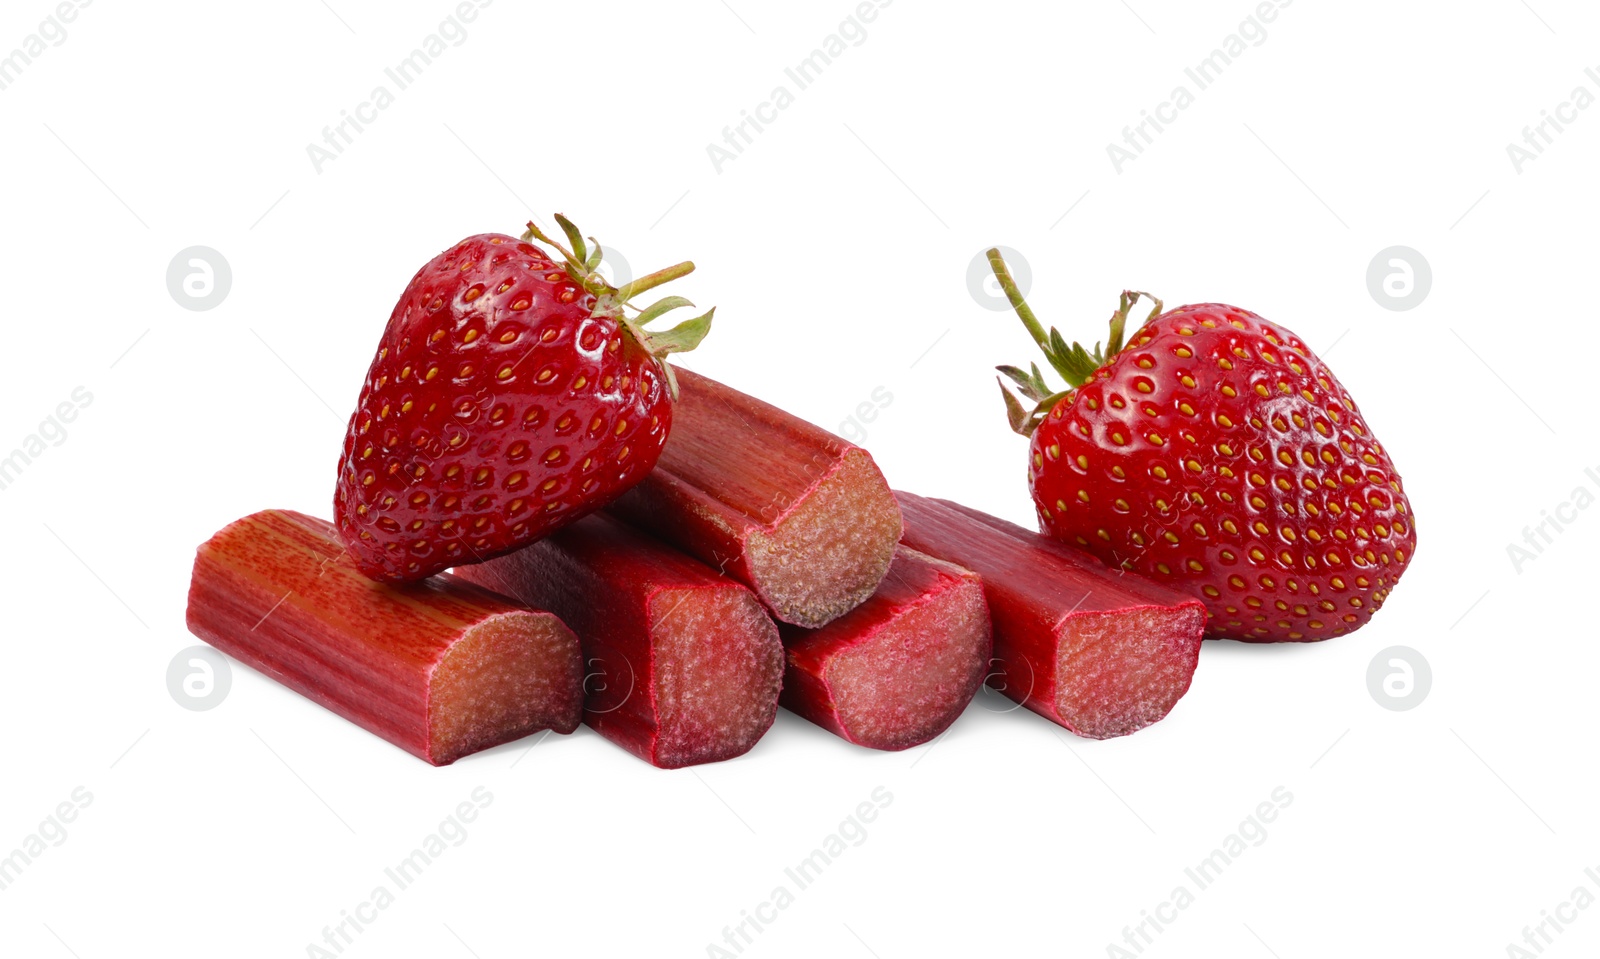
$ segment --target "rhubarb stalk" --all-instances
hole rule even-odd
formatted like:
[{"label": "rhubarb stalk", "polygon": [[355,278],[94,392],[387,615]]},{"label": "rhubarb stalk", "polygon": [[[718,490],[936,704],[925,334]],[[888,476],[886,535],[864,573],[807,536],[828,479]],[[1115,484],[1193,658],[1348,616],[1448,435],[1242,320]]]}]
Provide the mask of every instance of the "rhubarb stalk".
[{"label": "rhubarb stalk", "polygon": [[905,544],[971,569],[982,577],[993,623],[995,664],[988,683],[1008,697],[1083,737],[1101,739],[1130,734],[1163,718],[1190,687],[1206,618],[1203,603],[1129,572],[1108,569],[1094,556],[959,504],[897,492],[905,520]]},{"label": "rhubarb stalk", "polygon": [[220,650],[431,764],[441,765],[547,727],[566,734],[577,727],[581,709],[581,663],[577,638],[551,613],[524,608],[445,574],[404,586],[382,585],[359,572],[330,523],[294,512],[271,510],[250,515],[224,528],[198,549],[188,601],[187,621],[190,631]]},{"label": "rhubarb stalk", "polygon": [[519,551],[456,571],[462,578],[557,613],[581,639],[587,676],[584,721],[604,737],[658,767],[673,768],[728,759],[746,753],[774,722],[782,676],[783,653],[777,630],[750,590],[612,517],[594,514]]},{"label": "rhubarb stalk", "polygon": [[902,523],[895,500],[870,454],[835,435],[718,382],[679,368],[680,393],[669,438],[655,470],[610,508],[615,514],[652,532],[750,587],[778,620],[815,629],[841,616],[871,596],[889,569]]},{"label": "rhubarb stalk", "polygon": [[992,650],[990,620],[980,578],[970,571],[901,546],[881,586],[864,604],[816,631],[790,625],[780,626],[787,657],[781,705],[854,744],[885,750],[899,750],[924,743],[943,732],[960,715],[982,683]]}]

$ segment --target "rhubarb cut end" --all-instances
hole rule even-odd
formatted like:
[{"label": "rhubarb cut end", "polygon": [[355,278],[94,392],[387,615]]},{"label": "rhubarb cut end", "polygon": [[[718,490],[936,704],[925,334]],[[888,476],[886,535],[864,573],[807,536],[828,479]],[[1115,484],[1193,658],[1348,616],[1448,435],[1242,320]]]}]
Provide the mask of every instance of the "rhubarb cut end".
[{"label": "rhubarb cut end", "polygon": [[529,611],[494,616],[466,631],[433,670],[429,694],[429,763],[445,766],[464,756],[517,739],[545,728],[564,734],[574,732],[582,717],[582,666],[576,637],[553,614]]},{"label": "rhubarb cut end", "polygon": [[835,701],[838,722],[849,742],[880,750],[901,750],[925,743],[946,730],[964,710],[982,682],[990,653],[989,615],[980,580],[970,576],[905,611],[863,643],[834,657],[825,674]]},{"label": "rhubarb cut end", "polygon": [[852,610],[872,595],[888,572],[903,526],[897,501],[870,455],[859,447],[845,451],[838,466],[788,513],[767,529],[752,531],[746,543],[749,578],[763,601],[781,621],[809,628],[820,627]]},{"label": "rhubarb cut end", "polygon": [[1105,739],[1131,734],[1164,718],[1189,688],[1198,658],[1204,615],[1204,607],[1196,601],[1179,606],[1123,610],[1113,614],[1093,612],[1070,615],[1058,626],[1057,681],[1054,698],[1055,720],[1084,738]]},{"label": "rhubarb cut end", "polygon": [[660,768],[675,768],[730,759],[747,753],[774,723],[783,671],[783,651],[777,630],[753,595],[741,588],[668,588],[655,593],[649,606],[653,629],[654,689],[658,726],[653,755],[645,758]]},{"label": "rhubarb cut end", "polygon": [[198,547],[185,617],[191,631],[212,646],[424,761],[440,765],[546,727],[569,733],[575,728],[581,706],[581,662],[577,637],[550,613],[522,608],[502,597],[445,574],[400,587],[370,581],[339,546],[335,528],[325,521],[286,510],[265,510],[233,522]]}]

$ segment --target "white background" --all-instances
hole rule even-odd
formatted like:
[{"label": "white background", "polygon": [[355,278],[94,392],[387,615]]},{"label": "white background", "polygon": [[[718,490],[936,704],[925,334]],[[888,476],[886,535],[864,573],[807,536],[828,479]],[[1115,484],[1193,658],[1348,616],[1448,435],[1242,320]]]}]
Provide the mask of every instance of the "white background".
[{"label": "white background", "polygon": [[[453,11],[448,0],[119,4],[99,0],[1,93],[4,326],[0,453],[22,442],[79,385],[94,401],[1,493],[6,601],[0,856],[82,785],[94,801],[0,896],[0,953],[21,956],[301,956],[478,786],[495,797],[470,830],[343,951],[345,956],[705,955],[879,785],[894,799],[853,845],[744,949],[744,956],[1118,955],[1108,950],[1280,785],[1294,796],[1266,833],[1143,950],[1146,956],[1502,956],[1600,864],[1592,791],[1596,510],[1585,512],[1517,570],[1506,547],[1595,480],[1593,275],[1599,109],[1589,108],[1518,174],[1505,149],[1600,67],[1600,11],[1574,0],[1294,3],[1120,175],[1105,153],[1255,9],[1251,2],[895,3],[720,174],[706,152],[854,10],[853,3],[494,4],[319,175],[305,152]],[[1029,260],[1034,308],[1066,334],[1094,339],[1124,286],[1183,302],[1232,301],[1297,332],[1330,362],[1396,460],[1419,521],[1417,559],[1377,619],[1355,635],[1310,647],[1207,643],[1192,690],[1165,721],[1128,739],[1089,743],[984,694],[943,740],[899,755],[857,750],[787,714],[746,758],[690,771],[658,772],[584,730],[431,768],[236,664],[230,697],[209,713],[180,709],[164,682],[169,660],[194,642],[182,620],[192,549],[229,520],[268,506],[328,514],[342,429],[390,307],[414,269],[452,242],[559,210],[624,254],[637,273],[690,257],[701,269],[674,289],[718,310],[714,335],[687,363],[835,430],[880,385],[894,396],[864,438],[893,483],[1030,522],[1023,441],[1006,430],[991,367],[1035,357],[1016,318],[980,307],[965,281],[974,254],[1002,242]],[[196,244],[222,251],[234,271],[230,296],[209,313],[180,309],[164,283],[174,253]],[[1433,665],[1432,694],[1406,713],[1380,709],[1366,688],[1368,661],[1390,645],[1413,646]],[[1401,243],[1432,262],[1432,293],[1413,311],[1381,309],[1364,279],[1375,252]],[[10,0],[0,12],[0,57],[53,11],[48,0]],[[1600,942],[1600,908],[1590,908],[1545,948],[1548,956],[1592,955]]]}]

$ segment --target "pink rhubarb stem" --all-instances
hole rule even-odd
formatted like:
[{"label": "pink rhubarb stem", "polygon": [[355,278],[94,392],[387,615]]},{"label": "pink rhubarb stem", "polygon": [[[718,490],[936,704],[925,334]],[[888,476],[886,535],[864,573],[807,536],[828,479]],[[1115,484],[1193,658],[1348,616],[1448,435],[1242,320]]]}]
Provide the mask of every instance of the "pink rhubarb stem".
[{"label": "pink rhubarb stem", "polygon": [[781,705],[852,743],[877,749],[898,750],[924,743],[943,732],[962,713],[982,683],[991,655],[991,627],[980,578],[970,571],[901,546],[883,583],[863,605],[815,631],[789,625],[779,626],[788,655]]},{"label": "pink rhubarb stem", "polygon": [[653,533],[750,587],[778,620],[814,629],[844,614],[871,596],[888,570],[901,529],[899,507],[868,452],[779,409],[708,378],[678,368],[681,393],[666,446],[653,473],[611,507],[614,514]]},{"label": "pink rhubarb stem", "polygon": [[1132,733],[1164,717],[1189,687],[1197,663],[1205,616],[1204,604],[1131,573],[1109,569],[1089,554],[961,505],[897,492],[905,519],[904,544],[974,570],[982,577],[994,629],[994,665],[988,683],[1009,698],[1087,738],[1108,738]]},{"label": "pink rhubarb stem", "polygon": [[566,734],[577,727],[581,708],[581,665],[577,638],[553,614],[525,608],[445,574],[402,587],[375,583],[356,569],[330,523],[294,512],[271,510],[250,515],[224,528],[197,550],[186,614],[190,630],[208,643],[399,747],[437,766],[547,727]]},{"label": "pink rhubarb stem", "polygon": [[519,551],[456,571],[462,578],[558,613],[582,641],[586,675],[584,721],[603,736],[657,767],[670,768],[729,759],[747,752],[773,723],[782,675],[782,649],[776,629],[750,591],[691,558],[607,515],[592,515]]}]

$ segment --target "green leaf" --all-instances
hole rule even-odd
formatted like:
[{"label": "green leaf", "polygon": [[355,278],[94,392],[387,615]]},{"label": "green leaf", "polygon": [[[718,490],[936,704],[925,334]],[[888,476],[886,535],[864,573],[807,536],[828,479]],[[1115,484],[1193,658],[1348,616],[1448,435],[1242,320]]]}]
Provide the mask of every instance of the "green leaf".
[{"label": "green leaf", "polygon": [[562,214],[556,213],[555,218],[567,237],[574,257],[581,265],[588,261],[588,254],[584,239],[576,226]]},{"label": "green leaf", "polygon": [[671,353],[686,352],[696,348],[710,331],[715,308],[711,308],[707,313],[684,322],[668,330],[647,333],[647,348],[658,357],[663,357]]},{"label": "green leaf", "polygon": [[1057,367],[1070,386],[1080,386],[1090,378],[1099,365],[1081,344],[1074,343],[1069,346],[1061,340],[1057,332],[1053,339],[1057,341],[1054,345],[1058,362]]},{"label": "green leaf", "polygon": [[1042,421],[1056,405],[1060,401],[1073,392],[1073,389],[1069,389],[1047,395],[1040,403],[1035,412],[1038,417]]},{"label": "green leaf", "polygon": [[1119,308],[1113,315],[1110,321],[1110,334],[1107,346],[1106,357],[1113,357],[1121,351],[1124,342],[1125,328],[1128,311],[1132,305],[1125,292],[1119,300]]},{"label": "green leaf", "polygon": [[1071,384],[1075,385],[1076,381],[1070,363],[1070,351],[1058,331],[1052,328],[1041,345],[1044,354],[1051,367]]},{"label": "green leaf", "polygon": [[582,262],[574,258],[573,254],[565,247],[542,232],[531,219],[527,224],[527,229],[521,238],[525,241],[535,240],[561,253],[567,273],[579,284],[583,285],[586,271]]},{"label": "green leaf", "polygon": [[1009,424],[1012,430],[1022,436],[1030,436],[1032,432],[1028,425],[1030,415],[1003,382],[997,378],[997,382],[1000,388],[1005,404]]},{"label": "green leaf", "polygon": [[668,296],[658,301],[642,311],[633,321],[638,326],[642,327],[647,325],[672,310],[684,307],[692,307],[693,303],[684,297],[678,296]]},{"label": "green leaf", "polygon": [[1043,381],[1036,364],[1030,373],[1011,366],[999,366],[995,368],[1014,381],[1018,386],[1023,395],[1034,402],[1038,402],[1050,393],[1049,386]]},{"label": "green leaf", "polygon": [[997,371],[1003,374],[1025,390],[1032,388],[1034,381],[1030,373],[1009,365],[1001,365],[996,367]]}]

